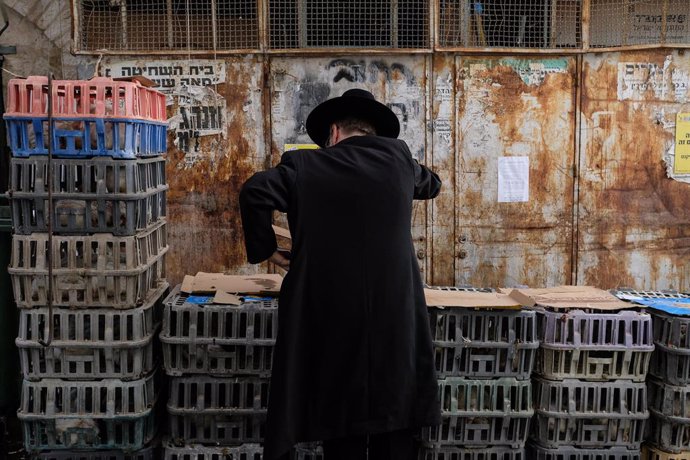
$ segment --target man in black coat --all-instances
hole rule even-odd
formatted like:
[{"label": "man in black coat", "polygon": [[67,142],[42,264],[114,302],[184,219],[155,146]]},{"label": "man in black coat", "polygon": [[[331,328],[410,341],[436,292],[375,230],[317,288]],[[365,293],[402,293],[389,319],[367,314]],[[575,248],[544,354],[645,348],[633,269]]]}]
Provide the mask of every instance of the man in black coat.
[{"label": "man in black coat", "polygon": [[[415,458],[413,437],[420,427],[441,423],[433,351],[421,277],[411,237],[412,199],[434,199],[442,185],[437,175],[413,159],[406,143],[397,139],[400,127],[396,115],[365,90],[353,89],[314,108],[306,122],[308,134],[322,149],[285,152],[277,167],[255,174],[242,187],[240,202],[248,260],[254,264],[268,259],[287,270],[280,294],[279,329],[274,355],[264,450],[265,460],[287,458],[287,452],[296,442],[324,440],[324,460],[365,460],[368,447],[370,460]],[[286,212],[294,244],[289,259],[277,251],[276,238],[271,226],[273,210]]]}]

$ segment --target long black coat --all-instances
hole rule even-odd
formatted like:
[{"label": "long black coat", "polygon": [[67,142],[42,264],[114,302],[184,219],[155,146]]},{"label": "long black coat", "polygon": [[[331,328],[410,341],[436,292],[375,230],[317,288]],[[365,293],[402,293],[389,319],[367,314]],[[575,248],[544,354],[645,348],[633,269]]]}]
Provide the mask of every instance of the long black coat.
[{"label": "long black coat", "polygon": [[275,350],[267,420],[264,458],[271,460],[286,452],[294,443],[382,432],[439,424],[440,418],[433,353],[422,282],[411,238],[412,199],[431,199],[439,193],[441,183],[437,175],[414,161],[406,144],[401,140],[372,136],[354,136],[326,149],[286,151],[277,167],[256,174],[246,182],[239,196],[249,262],[257,263],[270,257],[277,247],[272,225],[272,210],[287,212],[293,243],[290,269],[284,280],[280,296],[279,329]]}]

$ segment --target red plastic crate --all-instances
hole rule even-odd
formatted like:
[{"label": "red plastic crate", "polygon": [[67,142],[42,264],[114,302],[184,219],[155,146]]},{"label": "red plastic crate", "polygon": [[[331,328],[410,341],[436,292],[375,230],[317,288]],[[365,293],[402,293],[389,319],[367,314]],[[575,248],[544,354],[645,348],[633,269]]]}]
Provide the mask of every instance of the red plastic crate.
[{"label": "red plastic crate", "polygon": [[[116,81],[109,78],[97,77],[90,80],[53,80],[52,95],[53,117],[67,117],[130,118],[166,122],[165,95],[153,89],[146,87],[135,81]],[[8,84],[8,106],[5,115],[12,117],[24,116],[37,117],[46,117],[48,102],[48,78],[43,76],[32,76],[25,79],[11,79]]]}]

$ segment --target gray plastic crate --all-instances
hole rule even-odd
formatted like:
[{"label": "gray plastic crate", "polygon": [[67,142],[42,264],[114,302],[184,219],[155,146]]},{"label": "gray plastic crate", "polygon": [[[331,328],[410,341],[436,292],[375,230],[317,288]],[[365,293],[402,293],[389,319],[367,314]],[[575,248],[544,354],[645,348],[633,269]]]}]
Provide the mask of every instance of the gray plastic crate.
[{"label": "gray plastic crate", "polygon": [[155,450],[152,446],[144,449],[133,452],[127,452],[115,450],[103,451],[60,451],[40,453],[33,458],[36,460],[156,460]]},{"label": "gray plastic crate", "polygon": [[690,318],[670,315],[659,311],[652,311],[655,349],[649,368],[649,374],[675,385],[683,385],[690,384]]},{"label": "gray plastic crate", "polygon": [[537,377],[533,378],[533,388],[534,406],[537,413],[549,414],[561,414],[562,417],[575,418],[626,418],[645,419],[648,414],[647,409],[648,403],[647,388],[644,382],[636,382],[621,380],[610,382],[602,382],[568,379],[561,381],[551,381]]},{"label": "gray plastic crate", "polygon": [[418,460],[528,460],[523,449],[515,449],[500,447],[493,447],[481,449],[471,449],[455,446],[442,446],[444,447],[430,448],[423,447],[419,449]]},{"label": "gray plastic crate", "polygon": [[439,380],[439,396],[442,412],[442,422],[440,426],[424,428],[422,432],[422,438],[425,445],[435,447],[451,444],[462,444],[466,447],[507,446],[514,448],[522,448],[527,438],[530,420],[533,414],[530,380],[522,381],[511,378],[473,380],[454,377]]},{"label": "gray plastic crate", "polygon": [[531,442],[527,446],[526,450],[529,460],[641,460],[641,453],[639,449],[630,450],[623,447],[613,447],[606,449],[582,449],[566,446],[555,449],[550,449]]},{"label": "gray plastic crate", "polygon": [[[263,448],[258,444],[244,444],[239,446],[227,447],[220,446],[214,447],[199,445],[194,445],[176,446],[169,442],[165,444],[164,455],[164,460],[262,460],[263,456]],[[290,457],[293,460],[324,460],[321,445],[309,443],[304,443],[294,446]]]},{"label": "gray plastic crate", "polygon": [[21,368],[24,378],[31,380],[46,378],[79,379],[93,379],[114,378],[128,380],[142,378],[153,370],[156,364],[153,347],[154,337],[160,323],[162,297],[167,289],[167,282],[157,292],[147,305],[128,310],[94,309],[53,309],[53,339],[49,347],[42,346],[41,342],[45,337],[49,315],[48,308],[24,309],[20,311],[19,335],[16,341],[19,352]]},{"label": "gray plastic crate", "polygon": [[159,157],[137,159],[133,160],[102,157],[72,159],[52,158],[52,171],[49,172],[47,156],[32,156],[24,158],[12,157],[10,165],[10,182],[9,189],[15,192],[40,192],[47,191],[48,180],[52,178],[52,188],[55,195],[63,193],[79,193],[109,195],[142,193],[166,184],[165,158]]},{"label": "gray plastic crate", "polygon": [[642,460],[690,460],[690,451],[687,451],[679,453],[670,453],[659,449],[655,446],[648,444],[642,445]]},{"label": "gray plastic crate", "polygon": [[164,365],[166,372],[170,375],[197,374],[230,375],[246,374],[251,375],[270,375],[273,352],[278,324],[278,299],[270,299],[255,301],[245,301],[240,306],[207,304],[201,305],[188,302],[189,295],[179,292],[179,285],[166,300],[160,339],[163,345]]},{"label": "gray plastic crate", "polygon": [[690,451],[690,423],[686,423],[686,420],[678,417],[668,417],[660,413],[655,409],[650,407],[650,418],[646,440],[654,444],[664,451],[677,454]]},{"label": "gray plastic crate", "polygon": [[438,381],[442,413],[446,415],[475,416],[491,417],[526,416],[532,416],[532,397],[530,381],[521,381],[511,378],[489,379],[468,379],[457,377],[449,377]]},{"label": "gray plastic crate", "polygon": [[635,311],[623,311],[615,313],[589,313],[579,310],[556,312],[538,310],[538,334],[541,344],[534,370],[550,379],[559,380],[569,378],[578,378],[596,380],[628,379],[636,381],[644,381],[654,347],[653,343],[651,315]]},{"label": "gray plastic crate", "polygon": [[[103,232],[121,235],[133,235],[137,229],[143,229],[156,220],[165,216],[165,193],[167,189],[165,171],[165,158],[155,158],[132,160],[114,160],[110,158],[76,159],[66,159],[52,158],[53,168],[51,174],[54,204],[53,225],[57,233],[82,233]],[[45,157],[12,158],[10,182],[8,195],[12,197],[12,213],[16,233],[28,235],[33,232],[47,232],[47,206],[48,164],[46,156]]]},{"label": "gray plastic crate", "polygon": [[[690,425],[690,386],[686,385],[679,386],[675,385],[671,385],[659,380],[650,377],[647,381],[647,385],[649,393],[649,408],[652,413],[665,419],[673,423],[683,425]],[[688,440],[688,445],[690,448],[690,440]]]},{"label": "gray plastic crate", "polygon": [[463,309],[441,309],[431,308],[429,314],[435,349],[436,372],[439,377],[459,376],[484,378],[499,377],[514,377],[520,379],[528,379],[532,371],[536,353],[539,344],[536,337],[536,315],[534,311],[479,311]]},{"label": "gray plastic crate", "polygon": [[247,377],[227,378],[203,376],[194,376],[190,377],[178,377],[170,379],[170,395],[167,407],[170,414],[183,416],[192,415],[212,415],[216,414],[229,415],[253,415],[265,413],[267,408],[269,387],[269,380],[265,378]]},{"label": "gray plastic crate", "polygon": [[522,414],[518,416],[496,417],[486,417],[478,416],[474,417],[454,416],[443,415],[441,425],[422,429],[422,443],[427,447],[441,447],[445,445],[462,445],[469,448],[505,446],[516,448],[523,448],[528,435],[532,411],[528,415]]},{"label": "gray plastic crate", "polygon": [[221,414],[203,415],[179,415],[169,414],[170,437],[177,444],[189,443],[194,444],[235,445],[247,443],[263,443],[265,434],[265,415],[225,415]]},{"label": "gray plastic crate", "polygon": [[645,384],[628,381],[605,382],[592,382],[577,380],[552,381],[536,378],[534,382],[535,408],[536,415],[533,425],[534,438],[543,446],[553,448],[568,446],[590,449],[613,447],[625,447],[631,449],[639,449],[644,436],[645,423],[648,417],[646,390]]},{"label": "gray plastic crate", "polygon": [[156,395],[154,384],[154,375],[152,374],[145,378],[132,381],[110,379],[91,381],[70,381],[55,379],[44,379],[34,382],[23,380],[21,402],[18,416],[22,421],[39,420],[83,420],[87,418],[113,419],[138,417],[147,413],[155,405]]},{"label": "gray plastic crate", "polygon": [[42,419],[22,420],[25,449],[29,452],[34,452],[47,450],[104,449],[120,449],[126,451],[136,451],[144,448],[155,436],[155,413],[149,410],[139,416],[128,418],[113,418],[109,419],[97,418],[67,419],[46,417]]},{"label": "gray plastic crate", "polygon": [[[126,309],[143,305],[164,282],[165,274],[165,256],[168,250],[164,221],[134,237],[116,237],[108,235],[53,237],[53,306],[83,308],[102,307]],[[48,293],[47,234],[35,234],[27,237],[17,236],[13,238],[12,262],[8,270],[11,276],[16,303],[21,309],[46,306]]]}]

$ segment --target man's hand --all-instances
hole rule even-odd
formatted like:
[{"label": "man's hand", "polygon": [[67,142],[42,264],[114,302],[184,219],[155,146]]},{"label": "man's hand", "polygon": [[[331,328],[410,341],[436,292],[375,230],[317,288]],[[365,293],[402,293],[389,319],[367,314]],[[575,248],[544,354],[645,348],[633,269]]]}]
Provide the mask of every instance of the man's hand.
[{"label": "man's hand", "polygon": [[285,257],[286,252],[283,250],[276,250],[271,256],[268,260],[273,263],[282,268],[289,271],[290,262],[289,258]]}]

